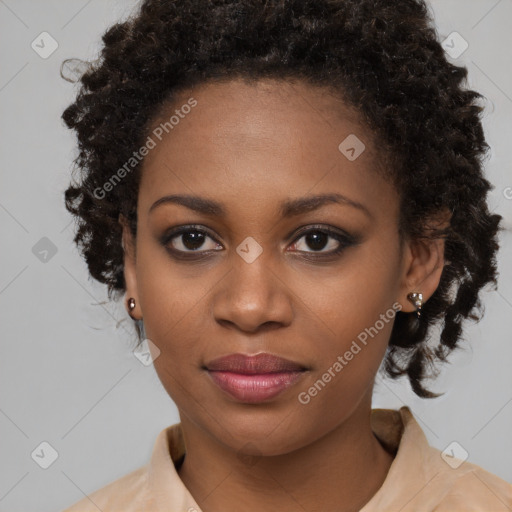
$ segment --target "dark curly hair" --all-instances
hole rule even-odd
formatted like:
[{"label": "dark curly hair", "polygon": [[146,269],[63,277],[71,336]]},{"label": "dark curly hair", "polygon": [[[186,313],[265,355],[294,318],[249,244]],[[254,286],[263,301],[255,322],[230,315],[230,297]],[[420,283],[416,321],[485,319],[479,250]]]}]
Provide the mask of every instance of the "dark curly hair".
[{"label": "dark curly hair", "polygon": [[[489,212],[486,200],[491,186],[481,171],[488,148],[481,124],[481,94],[465,88],[467,68],[449,63],[438,39],[430,11],[423,0],[143,0],[135,14],[109,28],[102,37],[103,45],[99,58],[79,73],[80,88],[74,101],[61,115],[67,126],[77,132],[79,153],[74,163],[79,178],[65,190],[66,208],[78,219],[75,240],[93,278],[107,285],[110,300],[125,291],[120,214],[127,218],[134,236],[137,230],[136,210],[141,163],[104,197],[98,198],[96,193],[145,141],[152,122],[168,107],[179,92],[208,81],[234,78],[296,80],[327,88],[359,112],[362,123],[369,128],[378,143],[389,178],[394,182],[401,196],[400,233],[413,238],[433,236],[444,238],[446,263],[436,293],[424,304],[419,321],[413,313],[397,312],[383,368],[392,379],[406,374],[415,393],[423,398],[439,396],[423,387],[423,380],[437,374],[434,362],[444,361],[461,339],[463,319],[479,320],[483,311],[479,294],[486,283],[496,285],[496,255],[500,216]],[[432,231],[427,222],[444,210],[451,215],[449,228]],[[85,62],[78,59],[67,59],[61,66],[61,77],[64,65]],[[435,326],[440,326],[440,333],[431,344]]]}]

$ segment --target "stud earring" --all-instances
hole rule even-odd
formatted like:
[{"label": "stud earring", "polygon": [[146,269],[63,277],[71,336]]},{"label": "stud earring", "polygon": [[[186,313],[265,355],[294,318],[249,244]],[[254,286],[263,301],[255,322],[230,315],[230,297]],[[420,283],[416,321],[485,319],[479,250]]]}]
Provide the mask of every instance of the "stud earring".
[{"label": "stud earring", "polygon": [[416,314],[418,319],[420,318],[421,314],[421,310],[423,303],[423,297],[422,293],[416,292],[412,292],[407,295],[407,299],[413,304],[416,309]]},{"label": "stud earring", "polygon": [[133,298],[129,298],[127,303],[128,305],[128,312],[130,316],[130,317],[134,318],[133,317],[131,313],[135,307],[136,305],[135,299]]}]

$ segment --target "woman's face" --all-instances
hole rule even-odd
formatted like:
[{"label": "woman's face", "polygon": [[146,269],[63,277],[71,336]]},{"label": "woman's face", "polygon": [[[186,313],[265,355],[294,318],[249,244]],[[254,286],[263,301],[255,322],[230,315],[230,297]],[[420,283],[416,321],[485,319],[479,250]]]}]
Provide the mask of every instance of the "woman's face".
[{"label": "woman's face", "polygon": [[[236,450],[249,442],[260,453],[273,456],[305,446],[339,426],[359,408],[369,408],[374,378],[386,349],[397,309],[412,310],[406,299],[410,261],[406,243],[401,247],[397,230],[399,199],[394,188],[375,171],[380,163],[369,132],[362,128],[354,114],[324,91],[307,85],[264,80],[253,86],[239,80],[201,86],[181,96],[171,111],[163,113],[167,128],[155,123],[143,168],[138,201],[138,228],[135,260],[129,255],[124,263],[128,297],[137,298],[136,316],[143,317],[147,337],[161,351],[153,363],[160,379],[179,409],[181,417]],[[255,360],[236,358],[215,364],[214,360],[234,354],[249,356],[263,353],[286,359],[288,364],[265,356]]]}]

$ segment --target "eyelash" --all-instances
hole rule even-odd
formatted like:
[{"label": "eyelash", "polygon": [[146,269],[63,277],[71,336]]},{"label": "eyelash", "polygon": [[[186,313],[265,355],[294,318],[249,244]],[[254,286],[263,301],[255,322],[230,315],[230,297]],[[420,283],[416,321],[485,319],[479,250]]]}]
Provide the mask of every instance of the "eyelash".
[{"label": "eyelash", "polygon": [[[292,245],[296,244],[300,239],[311,233],[318,233],[325,234],[334,239],[339,243],[338,248],[327,252],[313,251],[298,251],[303,258],[321,260],[319,259],[331,258],[338,255],[347,248],[358,243],[357,237],[331,228],[327,226],[316,225],[312,225],[299,231],[293,241]],[[200,233],[205,235],[218,244],[214,237],[206,230],[196,225],[187,225],[178,227],[167,232],[161,237],[160,242],[171,254],[175,258],[179,260],[201,260],[207,258],[211,253],[219,251],[219,249],[190,251],[184,251],[169,247],[169,243],[175,238],[187,233]],[[315,256],[306,256],[311,254]]]}]

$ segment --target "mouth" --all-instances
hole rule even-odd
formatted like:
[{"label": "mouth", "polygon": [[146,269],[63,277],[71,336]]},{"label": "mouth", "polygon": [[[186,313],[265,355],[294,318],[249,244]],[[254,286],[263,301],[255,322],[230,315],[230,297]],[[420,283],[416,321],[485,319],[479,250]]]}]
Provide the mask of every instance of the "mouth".
[{"label": "mouth", "polygon": [[216,359],[206,364],[204,368],[208,373],[213,383],[235,400],[247,403],[259,403],[272,399],[292,386],[303,377],[308,368],[295,362],[267,353],[260,353],[255,355],[233,354]]}]

